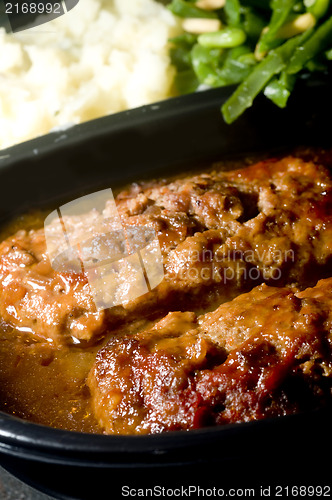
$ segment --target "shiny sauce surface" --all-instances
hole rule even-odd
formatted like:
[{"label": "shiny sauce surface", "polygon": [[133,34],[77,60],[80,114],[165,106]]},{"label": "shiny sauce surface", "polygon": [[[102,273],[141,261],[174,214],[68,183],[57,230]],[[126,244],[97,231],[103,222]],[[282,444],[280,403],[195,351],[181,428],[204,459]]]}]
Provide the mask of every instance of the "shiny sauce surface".
[{"label": "shiny sauce surface", "polygon": [[[89,346],[71,345],[56,347],[51,343],[36,341],[29,332],[19,331],[8,325],[0,319],[0,410],[5,412],[37,423],[59,428],[82,432],[101,433],[101,429],[94,418],[90,404],[90,394],[85,382],[100,345]],[[1,230],[0,235],[1,240],[21,229],[36,229],[42,226],[46,213],[39,211],[17,218]]]}]

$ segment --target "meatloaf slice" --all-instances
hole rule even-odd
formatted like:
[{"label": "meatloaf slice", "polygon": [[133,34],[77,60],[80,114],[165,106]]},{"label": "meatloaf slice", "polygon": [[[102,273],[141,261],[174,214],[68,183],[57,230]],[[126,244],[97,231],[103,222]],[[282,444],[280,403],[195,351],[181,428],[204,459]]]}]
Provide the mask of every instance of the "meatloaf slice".
[{"label": "meatloaf slice", "polygon": [[132,336],[114,337],[98,354],[88,379],[96,418],[107,433],[125,434],[155,432],[198,428],[202,426],[240,422],[288,414],[317,407],[332,400],[332,278],[318,282],[316,287],[295,293],[289,288],[268,287],[264,284],[218,308],[215,312],[199,317],[190,312],[172,312],[152,328]]},{"label": "meatloaf slice", "polygon": [[[50,265],[43,230],[20,231],[0,244],[0,316],[12,326],[31,333],[35,338],[52,342],[93,340],[119,324],[151,314],[163,315],[170,310],[206,310],[213,305],[224,302],[262,282],[280,286],[290,283],[305,285],[314,283],[318,276],[327,277],[330,273],[332,249],[332,181],[328,170],[312,161],[305,161],[295,157],[287,157],[280,160],[274,159],[232,171],[225,172],[219,169],[170,181],[163,181],[133,186],[118,195],[116,202],[123,226],[149,226],[157,232],[163,255],[165,278],[156,288],[136,299],[108,309],[97,310],[91,296],[86,274],[55,272]],[[130,278],[127,268],[119,271],[123,282]],[[86,216],[88,225],[93,218],[89,212]]]}]

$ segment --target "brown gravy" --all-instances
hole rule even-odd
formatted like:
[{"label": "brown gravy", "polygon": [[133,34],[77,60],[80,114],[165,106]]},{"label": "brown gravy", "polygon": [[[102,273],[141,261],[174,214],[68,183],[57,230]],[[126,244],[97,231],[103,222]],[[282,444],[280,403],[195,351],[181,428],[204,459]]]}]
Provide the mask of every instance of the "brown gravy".
[{"label": "brown gravy", "polygon": [[[63,346],[57,349],[45,343],[34,342],[31,336],[10,327],[4,323],[0,321],[0,409],[5,412],[37,423],[75,431],[95,433],[102,432],[94,418],[90,406],[90,398],[89,391],[85,384],[85,379],[92,365],[100,345],[86,348],[74,345]],[[2,239],[21,229],[36,229],[42,226],[45,216],[45,212],[38,211],[17,218],[3,228],[0,235]]]}]

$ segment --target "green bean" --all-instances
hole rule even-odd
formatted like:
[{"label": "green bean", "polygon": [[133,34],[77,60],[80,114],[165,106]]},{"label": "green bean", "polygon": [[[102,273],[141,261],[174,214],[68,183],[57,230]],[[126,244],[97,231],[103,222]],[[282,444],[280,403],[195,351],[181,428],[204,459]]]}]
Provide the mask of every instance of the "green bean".
[{"label": "green bean", "polygon": [[227,27],[218,31],[209,33],[205,33],[199,36],[198,37],[198,42],[201,46],[209,48],[230,48],[238,46],[244,43],[246,36],[245,32],[241,29],[233,27]]},{"label": "green bean", "polygon": [[196,91],[200,83],[195,73],[192,69],[179,72],[175,75],[174,83],[175,87],[180,94],[188,94]]},{"label": "green bean", "polygon": [[332,60],[332,48],[331,48],[325,52],[326,59],[330,61]]},{"label": "green bean", "polygon": [[176,37],[170,38],[169,41],[170,42],[175,45],[179,47],[190,49],[196,42],[197,40],[197,36],[189,33],[184,33]]},{"label": "green bean", "polygon": [[284,66],[283,61],[276,52],[272,52],[259,64],[254,69],[250,74],[239,86],[233,94],[222,107],[222,111],[225,121],[230,124],[236,119],[248,108],[252,105],[254,99],[274,74],[279,73]]},{"label": "green bean", "polygon": [[297,0],[272,0],[272,14],[270,22],[267,28],[267,31],[262,34],[260,39],[257,45],[257,54],[261,57],[265,55],[271,48],[273,48],[283,41],[276,38],[277,33],[282,26],[286,21],[294,6]]},{"label": "green bean", "polygon": [[241,6],[239,0],[226,0],[224,10],[226,18],[226,21],[229,26],[239,27],[241,24]]},{"label": "green bean", "polygon": [[255,41],[258,39],[263,29],[266,24],[265,19],[254,12],[252,8],[248,7],[243,7],[242,11],[243,13],[243,28],[249,38]]},{"label": "green bean", "polygon": [[178,36],[168,40],[172,43],[172,47],[170,49],[170,54],[171,62],[176,68],[178,72],[181,72],[191,68],[191,49],[197,41],[197,36],[187,33]]},{"label": "green bean", "polygon": [[295,84],[295,78],[293,75],[289,75],[284,71],[283,71],[280,78],[274,77],[266,86],[264,90],[264,94],[278,106],[281,108],[284,108],[293,89]]},{"label": "green bean", "polygon": [[[305,66],[309,71],[314,73],[319,72],[324,72],[328,70],[328,66],[324,62],[319,59],[321,58],[316,58],[307,62]],[[293,76],[295,75],[291,75],[289,76]]]},{"label": "green bean", "polygon": [[[220,49],[210,49],[197,44],[193,49],[191,55],[193,67],[197,77],[201,84],[208,85],[212,87],[224,86],[239,83],[248,76],[253,66],[252,54],[249,47],[243,45],[229,50],[224,51]],[[248,57],[241,62],[241,57],[244,58]]]},{"label": "green bean", "polygon": [[330,0],[304,0],[304,4],[307,9],[307,11],[311,13],[318,19],[323,18],[326,13],[329,7],[329,4]]},{"label": "green bean", "polygon": [[172,0],[172,3],[168,7],[171,12],[176,15],[183,18],[216,18],[218,17],[216,13],[212,11],[201,9],[190,3],[184,0]]},{"label": "green bean", "polygon": [[217,70],[219,65],[221,64],[223,53],[222,49],[212,49],[196,44],[193,48],[191,52],[192,65],[195,73],[200,83],[214,87],[219,85]]},{"label": "green bean", "polygon": [[253,61],[253,55],[250,51],[250,48],[244,45],[228,50],[225,57],[223,65],[217,69],[218,81],[220,86],[235,84],[239,83],[245,79],[249,74],[253,67],[253,65],[257,63],[257,60]]},{"label": "green bean", "polygon": [[191,67],[191,59],[190,50],[180,47],[173,47],[175,48],[171,48],[170,53],[171,63],[175,66],[178,71],[182,71]]},{"label": "green bean", "polygon": [[241,63],[246,65],[247,66],[253,66],[257,64],[257,60],[253,52],[249,52],[245,53],[239,57],[238,56],[238,61]]},{"label": "green bean", "polygon": [[246,79],[242,82],[231,96],[222,107],[222,111],[224,118],[227,123],[231,123],[241,115],[246,109],[252,105],[254,99],[270,80],[275,75],[281,72],[286,67],[288,62],[296,47],[304,40],[303,34],[295,37],[289,40],[279,47],[270,51],[268,55],[255,67]]},{"label": "green bean", "polygon": [[310,59],[313,59],[319,52],[323,52],[329,47],[332,42],[332,17],[331,17],[317,28],[315,32],[313,32],[309,39],[302,46],[297,48],[295,52],[290,61],[287,71],[290,74],[294,74],[300,71]]}]

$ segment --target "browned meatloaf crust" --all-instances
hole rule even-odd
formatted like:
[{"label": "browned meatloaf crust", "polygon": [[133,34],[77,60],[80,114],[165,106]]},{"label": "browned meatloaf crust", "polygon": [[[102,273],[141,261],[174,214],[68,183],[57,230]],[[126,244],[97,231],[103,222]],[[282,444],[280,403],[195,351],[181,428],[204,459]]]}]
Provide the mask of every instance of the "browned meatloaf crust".
[{"label": "browned meatloaf crust", "polygon": [[280,160],[274,159],[233,171],[225,172],[218,170],[185,177],[171,182],[163,181],[133,186],[116,197],[123,226],[134,225],[154,227],[158,234],[164,258],[165,277],[161,284],[149,293],[124,305],[97,312],[89,292],[89,286],[85,276],[81,274],[58,273],[52,270],[47,254],[43,230],[20,231],[0,244],[0,316],[11,325],[29,332],[37,339],[59,342],[75,340],[90,340],[101,336],[121,323],[153,314],[161,315],[173,310],[205,310],[228,300],[260,283],[282,286],[286,284],[307,285],[314,283],[318,276],[325,277],[329,275],[332,251],[331,180],[328,170],[312,161],[293,157],[287,157]]},{"label": "browned meatloaf crust", "polygon": [[288,414],[318,406],[331,399],[332,377],[332,278],[318,282],[316,287],[295,293],[288,288],[269,287],[264,284],[219,307],[214,312],[198,317],[192,312],[171,312],[151,329],[124,338],[114,337],[98,354],[88,381],[92,394],[95,414],[107,433],[144,433],[196,428],[206,425],[232,423]]}]

